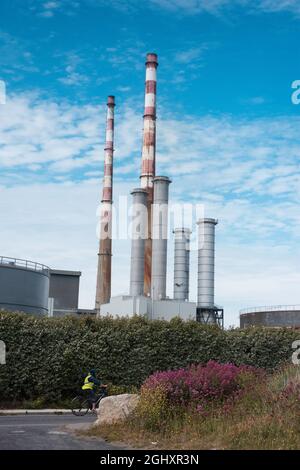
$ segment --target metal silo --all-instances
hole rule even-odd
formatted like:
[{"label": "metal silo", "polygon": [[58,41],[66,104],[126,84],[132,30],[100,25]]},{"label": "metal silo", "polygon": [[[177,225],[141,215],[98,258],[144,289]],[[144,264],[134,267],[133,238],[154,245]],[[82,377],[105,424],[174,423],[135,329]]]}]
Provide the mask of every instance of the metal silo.
[{"label": "metal silo", "polygon": [[281,327],[300,328],[300,305],[276,305],[274,306],[269,306],[255,307],[244,309],[240,311],[240,327],[245,328],[253,326],[276,327]]},{"label": "metal silo", "polygon": [[32,314],[47,315],[48,311],[49,281],[49,268],[41,264],[27,260],[6,257],[0,256],[0,309],[11,311],[19,311]]}]

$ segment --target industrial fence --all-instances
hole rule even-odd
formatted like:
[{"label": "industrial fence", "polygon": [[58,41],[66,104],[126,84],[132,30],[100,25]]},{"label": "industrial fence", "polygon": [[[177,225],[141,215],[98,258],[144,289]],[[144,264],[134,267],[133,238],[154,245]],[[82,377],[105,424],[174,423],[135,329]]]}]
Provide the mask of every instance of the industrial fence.
[{"label": "industrial fence", "polygon": [[49,272],[50,268],[42,264],[28,260],[23,259],[13,258],[2,256],[0,256],[0,265],[2,265],[14,267],[19,267],[36,271],[45,271]]},{"label": "industrial fence", "polygon": [[300,311],[300,305],[274,305],[272,306],[250,307],[249,308],[241,309],[239,313],[242,315],[250,313],[270,312],[285,311]]}]

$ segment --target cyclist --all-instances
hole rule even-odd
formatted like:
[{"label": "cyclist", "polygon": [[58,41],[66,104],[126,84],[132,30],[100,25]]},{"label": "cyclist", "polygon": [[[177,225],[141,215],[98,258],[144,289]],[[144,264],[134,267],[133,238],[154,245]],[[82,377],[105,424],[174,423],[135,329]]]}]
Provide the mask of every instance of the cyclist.
[{"label": "cyclist", "polygon": [[88,398],[90,402],[92,405],[92,410],[95,411],[96,407],[97,396],[96,395],[94,390],[97,385],[101,386],[101,388],[106,389],[107,385],[102,384],[101,381],[96,378],[96,373],[95,369],[91,369],[86,377],[85,376],[83,387],[82,385],[82,390],[87,391],[88,393]]}]

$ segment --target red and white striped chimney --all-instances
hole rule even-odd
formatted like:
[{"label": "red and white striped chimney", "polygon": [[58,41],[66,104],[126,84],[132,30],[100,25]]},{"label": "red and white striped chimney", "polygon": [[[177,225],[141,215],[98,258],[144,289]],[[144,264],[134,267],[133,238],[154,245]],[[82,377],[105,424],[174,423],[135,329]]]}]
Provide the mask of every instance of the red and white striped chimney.
[{"label": "red and white striped chimney", "polygon": [[103,190],[101,205],[100,237],[100,241],[98,257],[98,266],[95,309],[99,311],[101,305],[109,302],[111,295],[111,268],[112,246],[112,205],[113,183],[113,163],[114,141],[114,114],[115,100],[114,96],[108,96],[107,107],[106,132],[106,139],[104,153],[104,167]]},{"label": "red and white striped chimney", "polygon": [[141,187],[147,191],[148,195],[147,201],[148,213],[148,237],[145,242],[145,258],[144,281],[144,295],[151,295],[151,275],[152,253],[152,249],[151,228],[152,224],[151,217],[151,208],[153,200],[153,181],[155,174],[155,162],[156,140],[156,97],[157,69],[158,65],[157,54],[153,53],[148,53],[146,59],[146,75],[145,98],[144,123],[143,138],[142,160],[141,183]]}]

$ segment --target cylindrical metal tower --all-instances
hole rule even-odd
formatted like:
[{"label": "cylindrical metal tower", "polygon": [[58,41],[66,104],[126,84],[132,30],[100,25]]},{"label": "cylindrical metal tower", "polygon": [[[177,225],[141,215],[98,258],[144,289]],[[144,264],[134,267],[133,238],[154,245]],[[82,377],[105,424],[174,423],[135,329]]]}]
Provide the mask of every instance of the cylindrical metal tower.
[{"label": "cylindrical metal tower", "polygon": [[167,263],[167,250],[168,228],[168,209],[169,187],[171,181],[168,177],[162,176],[154,177],[154,198],[152,212],[152,272],[151,295],[153,300],[160,300],[166,298],[166,285]]},{"label": "cylindrical metal tower", "polygon": [[174,299],[183,301],[188,300],[189,296],[189,272],[190,250],[190,237],[191,231],[186,228],[177,228],[173,230],[174,236]]},{"label": "cylindrical metal tower", "polygon": [[153,200],[153,179],[155,175],[155,160],[156,138],[156,97],[157,69],[158,65],[157,54],[153,53],[148,53],[146,59],[146,74],[145,97],[144,122],[143,137],[141,178],[141,187],[147,190],[148,194],[148,199],[147,203],[148,209],[148,235],[145,244],[145,256],[144,279],[144,294],[149,296],[151,285],[151,271],[152,261],[151,263],[152,251],[151,228],[152,227],[151,218],[151,208]]},{"label": "cylindrical metal tower", "polygon": [[244,309],[240,311],[240,328],[244,328],[256,326],[262,326],[271,328],[276,327],[300,328],[300,305],[279,305],[277,306],[270,306],[256,307]]},{"label": "cylindrical metal tower", "polygon": [[113,163],[114,141],[114,114],[115,100],[114,96],[108,96],[107,108],[106,131],[106,140],[104,154],[104,168],[103,191],[101,211],[100,232],[100,241],[98,257],[98,266],[95,309],[99,311],[101,305],[109,302],[111,295],[111,267],[112,245],[112,204],[113,182]]},{"label": "cylindrical metal tower", "polygon": [[18,311],[31,314],[48,315],[49,280],[50,275],[48,267],[35,262],[21,259],[11,258],[0,256],[0,310],[5,310],[14,312]]},{"label": "cylindrical metal tower", "polygon": [[142,296],[144,292],[144,271],[145,249],[145,240],[146,240],[148,231],[147,226],[148,221],[147,216],[147,191],[138,187],[131,192],[133,199],[132,230],[131,253],[130,285],[130,296]]},{"label": "cylindrical metal tower", "polygon": [[205,218],[200,220],[196,223],[199,225],[198,252],[198,279],[197,302],[197,309],[200,310],[202,318],[201,320],[205,323],[215,323],[216,321],[214,311],[216,310],[214,300],[214,281],[215,259],[215,227],[219,221],[211,218]]}]

